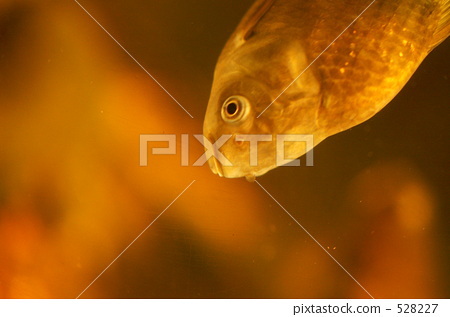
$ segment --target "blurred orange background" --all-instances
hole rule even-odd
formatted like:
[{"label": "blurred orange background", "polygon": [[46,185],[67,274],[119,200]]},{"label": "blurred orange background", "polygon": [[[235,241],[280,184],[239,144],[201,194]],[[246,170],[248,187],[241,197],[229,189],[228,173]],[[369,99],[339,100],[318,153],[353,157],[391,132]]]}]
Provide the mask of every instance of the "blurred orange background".
[{"label": "blurred orange background", "polygon": [[[180,155],[150,156],[148,167],[139,167],[139,135],[146,134],[190,134],[190,165],[202,154],[202,146],[191,135],[200,134],[216,59],[228,37],[252,1],[167,0],[163,1],[79,1],[193,116],[193,120],[73,1],[2,0],[0,9],[0,298],[75,298],[194,180],[192,186],[97,280],[82,294],[83,298],[368,298],[367,294],[256,184],[242,180],[220,179],[206,167],[181,167]],[[314,167],[280,167],[257,180],[376,298],[449,298],[449,210],[450,206],[449,157],[449,43],[448,39],[430,55],[405,88],[386,109],[366,123],[326,140],[315,149]]]}]

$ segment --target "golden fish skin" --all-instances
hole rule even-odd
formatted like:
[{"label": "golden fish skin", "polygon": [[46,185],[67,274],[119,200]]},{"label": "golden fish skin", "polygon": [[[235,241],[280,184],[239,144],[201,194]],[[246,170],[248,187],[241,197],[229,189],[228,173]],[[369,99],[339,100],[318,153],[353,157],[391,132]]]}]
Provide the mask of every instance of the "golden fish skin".
[{"label": "golden fish skin", "polygon": [[[212,89],[204,121],[204,136],[214,143],[221,135],[272,134],[272,142],[258,142],[258,166],[250,165],[250,143],[237,141],[233,137],[219,149],[231,162],[233,166],[223,166],[213,158],[208,161],[214,173],[227,177],[246,177],[250,179],[259,176],[276,167],[276,136],[282,134],[313,134],[315,146],[329,136],[350,128],[367,120],[379,111],[396,96],[431,50],[447,38],[450,32],[450,0],[316,0],[264,0],[255,2],[228,41],[217,62]],[[285,158],[294,159],[304,154],[306,150],[302,142],[285,143]]]}]

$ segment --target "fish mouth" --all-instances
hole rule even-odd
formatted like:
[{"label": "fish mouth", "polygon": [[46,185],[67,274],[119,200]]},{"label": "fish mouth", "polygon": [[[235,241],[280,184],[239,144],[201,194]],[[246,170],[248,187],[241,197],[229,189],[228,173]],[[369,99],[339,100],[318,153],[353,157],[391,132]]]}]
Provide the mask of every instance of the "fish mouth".
[{"label": "fish mouth", "polygon": [[[218,176],[222,177],[224,176],[222,164],[219,162],[215,156],[216,155],[212,155],[208,161],[208,164],[210,168],[213,173],[218,175]],[[216,142],[216,140],[211,134],[207,134],[207,137],[204,136],[205,139],[212,143],[212,144]],[[213,153],[216,154],[218,153]]]},{"label": "fish mouth", "polygon": [[210,168],[214,174],[216,174],[222,177],[224,176],[223,169],[221,164],[213,155],[208,162],[210,167]]}]

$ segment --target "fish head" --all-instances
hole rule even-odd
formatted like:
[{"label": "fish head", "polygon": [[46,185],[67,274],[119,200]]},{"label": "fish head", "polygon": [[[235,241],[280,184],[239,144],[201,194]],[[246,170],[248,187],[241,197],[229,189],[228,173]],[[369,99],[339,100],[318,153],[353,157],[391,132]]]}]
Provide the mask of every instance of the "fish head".
[{"label": "fish head", "polygon": [[[280,144],[276,142],[280,135],[316,133],[316,118],[320,96],[317,81],[313,80],[311,72],[305,73],[303,78],[294,80],[299,73],[298,64],[300,52],[297,47],[295,59],[285,54],[291,50],[283,49],[284,55],[272,49],[274,45],[248,46],[236,53],[221,57],[216,67],[213,84],[203,126],[204,137],[212,144],[220,145],[220,148],[214,148],[215,154],[208,162],[214,173],[227,178],[245,177],[250,181],[279,165]],[[300,142],[287,142],[282,148],[284,161],[293,160],[306,153],[306,146]],[[228,136],[226,142],[222,142],[224,136]],[[303,85],[303,89],[298,89],[299,85]],[[289,85],[289,91],[284,91]],[[220,154],[226,158],[220,159]]]},{"label": "fish head", "polygon": [[220,81],[216,81],[216,86],[209,101],[203,128],[204,136],[211,144],[215,144],[222,136],[229,136],[227,141],[217,149],[230,163],[219,161],[216,155],[208,160],[213,173],[229,178],[245,177],[250,179],[263,174],[272,168],[271,157],[270,153],[274,153],[275,143],[270,141],[258,142],[257,153],[259,157],[258,164],[250,164],[250,156],[256,149],[251,148],[251,142],[244,139],[250,136],[258,137],[271,135],[273,121],[266,118],[257,118],[258,113],[256,105],[270,103],[270,97],[262,83],[240,73],[236,72],[228,76],[223,76]]}]

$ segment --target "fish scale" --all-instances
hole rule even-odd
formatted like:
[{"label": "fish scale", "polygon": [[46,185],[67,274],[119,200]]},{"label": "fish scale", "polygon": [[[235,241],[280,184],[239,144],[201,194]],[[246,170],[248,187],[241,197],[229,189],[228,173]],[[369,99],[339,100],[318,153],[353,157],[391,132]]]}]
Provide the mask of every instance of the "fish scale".
[{"label": "fish scale", "polygon": [[[327,95],[334,96],[321,108],[320,123],[332,134],[345,130],[368,119],[384,107],[398,92],[412,75],[421,62],[427,55],[433,28],[427,24],[424,17],[430,12],[430,5],[420,4],[420,1],[401,4],[395,1],[388,3],[381,1],[377,10],[377,3],[346,32],[316,61],[316,66],[319,71],[323,90],[327,91]],[[414,33],[409,30],[415,29]],[[419,34],[427,36],[417,36]]]},{"label": "fish scale", "polygon": [[[216,65],[213,84],[204,123],[204,134],[212,143],[225,133],[234,136],[219,149],[231,162],[233,166],[223,166],[213,157],[209,162],[214,173],[227,177],[245,177],[252,179],[278,166],[277,155],[279,151],[276,140],[279,135],[306,134],[314,136],[314,146],[332,135],[350,128],[367,120],[377,113],[396,96],[431,50],[447,38],[450,32],[450,0],[344,0],[259,0],[251,7],[226,44]],[[272,141],[260,142],[257,149],[251,148],[249,142],[236,141],[235,136],[240,134],[271,135]],[[297,142],[289,142],[284,148],[284,157],[292,160],[306,153],[306,146]],[[250,164],[250,153],[258,153],[258,165],[254,166]]]}]

